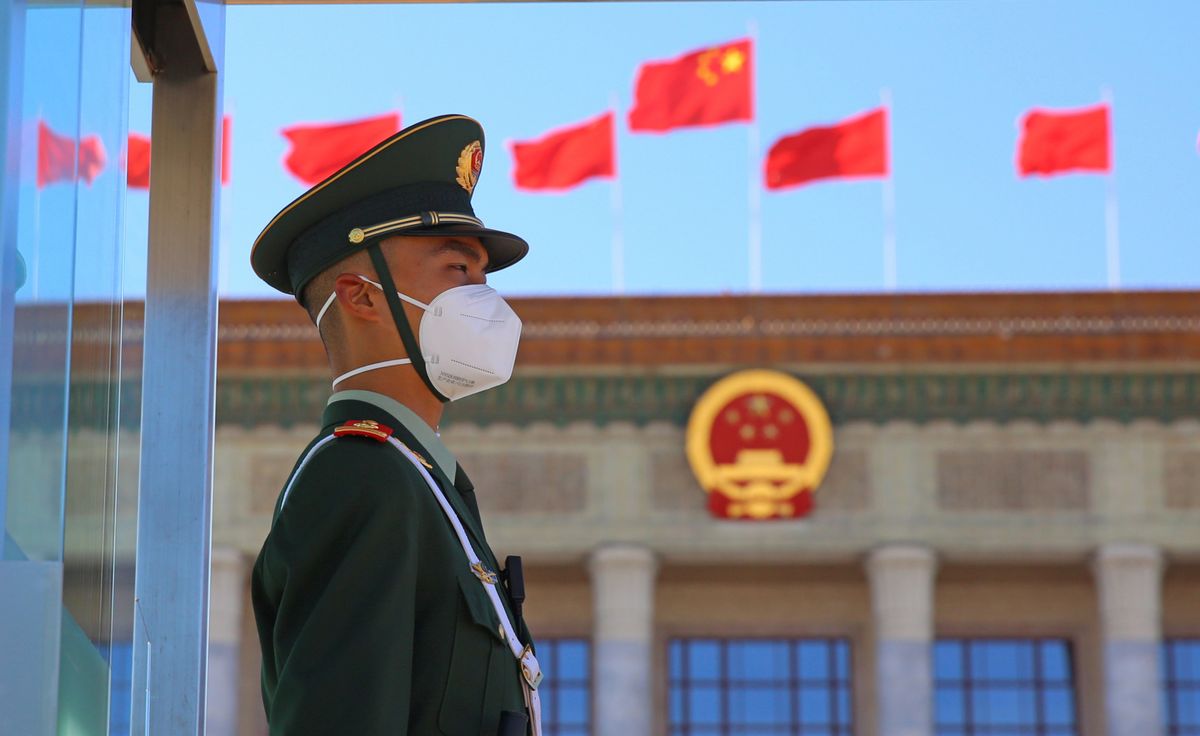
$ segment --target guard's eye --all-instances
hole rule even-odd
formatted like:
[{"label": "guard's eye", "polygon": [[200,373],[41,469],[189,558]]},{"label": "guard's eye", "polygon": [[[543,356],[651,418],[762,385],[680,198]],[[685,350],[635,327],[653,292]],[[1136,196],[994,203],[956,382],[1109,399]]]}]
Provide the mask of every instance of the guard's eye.
[{"label": "guard's eye", "polygon": [[466,264],[451,264],[451,268],[458,270],[463,273],[467,273],[468,271]]}]

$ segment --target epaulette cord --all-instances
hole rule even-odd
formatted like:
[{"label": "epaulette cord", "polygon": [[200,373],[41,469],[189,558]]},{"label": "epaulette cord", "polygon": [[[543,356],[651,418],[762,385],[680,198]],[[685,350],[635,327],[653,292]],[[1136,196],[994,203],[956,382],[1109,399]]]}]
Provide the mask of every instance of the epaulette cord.
[{"label": "epaulette cord", "polygon": [[351,420],[337,427],[333,431],[334,437],[357,436],[370,438],[384,444],[393,433],[392,428],[372,420]]}]

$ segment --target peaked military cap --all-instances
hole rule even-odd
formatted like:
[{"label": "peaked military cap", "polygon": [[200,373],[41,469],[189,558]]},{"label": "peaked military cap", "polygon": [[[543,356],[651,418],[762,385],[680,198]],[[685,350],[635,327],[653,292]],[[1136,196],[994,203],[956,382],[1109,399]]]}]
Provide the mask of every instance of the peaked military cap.
[{"label": "peaked military cap", "polygon": [[386,139],[309,190],[278,213],[257,238],[251,253],[251,263],[257,275],[277,290],[298,296],[311,278],[351,254],[389,237],[455,233],[479,238],[488,254],[487,272],[499,271],[523,258],[529,246],[516,235],[486,228],[471,207],[471,198],[481,172],[484,155],[484,134],[479,122],[462,115],[445,115],[414,124]]}]

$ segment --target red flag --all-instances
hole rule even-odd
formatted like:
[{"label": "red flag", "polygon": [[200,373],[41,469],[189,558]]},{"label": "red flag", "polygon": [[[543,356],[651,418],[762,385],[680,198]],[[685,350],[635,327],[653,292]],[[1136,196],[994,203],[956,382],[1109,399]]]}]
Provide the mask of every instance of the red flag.
[{"label": "red flag", "polygon": [[305,184],[312,185],[323,180],[383,139],[397,132],[400,127],[400,113],[390,113],[385,115],[343,123],[329,124],[303,124],[285,128],[280,132],[291,142],[292,148],[285,158],[284,164],[288,171]]},{"label": "red flag", "polygon": [[591,178],[611,178],[615,176],[615,142],[614,113],[609,112],[586,122],[558,129],[536,140],[515,142],[510,144],[514,160],[514,183],[517,188],[528,190],[567,190]]},{"label": "red flag", "polygon": [[[126,159],[127,185],[134,189],[148,189],[150,180],[151,144],[150,138],[136,133],[131,133],[128,139]],[[225,115],[222,122],[221,151],[221,182],[224,187],[230,183],[231,161],[232,129],[231,116]]]},{"label": "red flag", "polygon": [[49,184],[61,181],[71,181],[75,175],[76,151],[74,139],[54,133],[42,120],[38,122],[38,163],[36,184],[39,189]]},{"label": "red flag", "polygon": [[887,115],[885,108],[879,108],[830,126],[813,127],[778,140],[769,150],[765,165],[765,186],[774,190],[801,185],[816,180],[834,178],[885,177],[888,173]]},{"label": "red flag", "polygon": [[82,139],[80,143],[78,161],[78,176],[84,180],[90,185],[103,170],[107,161],[106,152],[101,140],[97,135],[91,135]]},{"label": "red flag", "polygon": [[42,188],[49,184],[81,178],[90,185],[103,170],[107,160],[103,143],[97,135],[90,135],[84,138],[77,147],[74,139],[56,133],[43,121],[38,122],[38,164],[36,182],[38,188]]},{"label": "red flag", "polygon": [[1018,171],[1021,176],[1040,175],[1044,176],[1081,171],[1111,172],[1110,137],[1110,111],[1107,103],[1075,111],[1048,111],[1034,108],[1021,119],[1021,136],[1018,146]]},{"label": "red flag", "polygon": [[130,133],[128,137],[126,160],[127,178],[127,187],[134,189],[148,189],[150,181],[151,138],[135,133]]},{"label": "red flag", "polygon": [[221,184],[224,186],[229,185],[231,173],[232,120],[230,115],[225,115],[222,120],[221,157]]},{"label": "red flag", "polygon": [[644,63],[639,70],[635,87],[635,101],[627,119],[632,131],[663,132],[681,127],[714,125],[736,121],[749,121],[753,119],[753,52],[751,39],[743,39],[729,43],[692,52],[671,60]]}]

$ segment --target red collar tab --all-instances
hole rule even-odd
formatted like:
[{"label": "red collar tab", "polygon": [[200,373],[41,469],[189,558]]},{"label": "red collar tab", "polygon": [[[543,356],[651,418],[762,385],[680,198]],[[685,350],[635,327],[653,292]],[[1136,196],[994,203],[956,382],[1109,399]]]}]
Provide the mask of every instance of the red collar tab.
[{"label": "red collar tab", "polygon": [[351,420],[335,428],[333,432],[334,437],[355,436],[367,437],[382,443],[387,441],[395,430],[372,420]]}]

